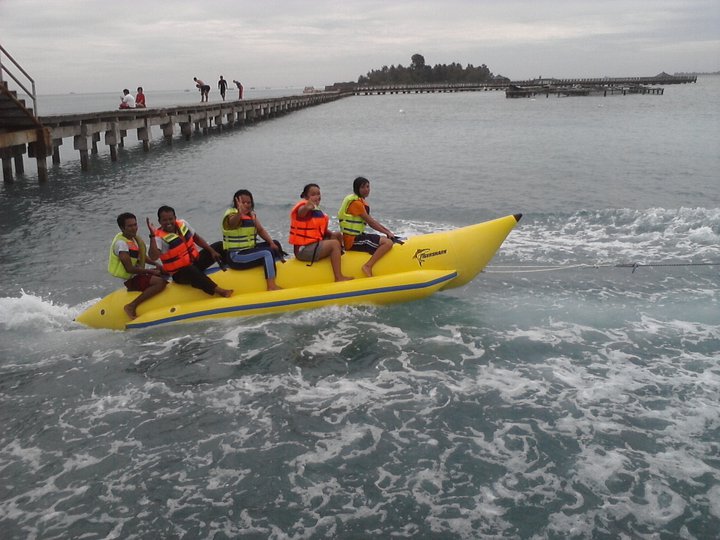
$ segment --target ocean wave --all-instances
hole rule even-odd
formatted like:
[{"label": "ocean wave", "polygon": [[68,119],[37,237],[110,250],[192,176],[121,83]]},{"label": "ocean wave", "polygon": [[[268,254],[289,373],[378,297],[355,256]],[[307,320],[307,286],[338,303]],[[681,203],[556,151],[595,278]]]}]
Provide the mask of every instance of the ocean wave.
[{"label": "ocean wave", "polygon": [[71,306],[56,303],[38,296],[21,291],[19,297],[6,297],[0,298],[0,328],[8,330],[19,330],[24,329],[45,332],[53,332],[59,329],[69,329],[74,325],[73,320],[83,309],[97,300],[93,300],[77,306]]},{"label": "ocean wave", "polygon": [[558,214],[526,215],[515,230],[511,233],[500,251],[502,259],[516,259],[527,262],[562,264],[580,263],[593,264],[607,262],[623,263],[628,262],[648,263],[672,260],[684,262],[695,261],[720,263],[720,208],[682,208],[676,209],[650,208],[645,210],[627,209],[610,209],[595,211],[580,211],[568,215]]}]

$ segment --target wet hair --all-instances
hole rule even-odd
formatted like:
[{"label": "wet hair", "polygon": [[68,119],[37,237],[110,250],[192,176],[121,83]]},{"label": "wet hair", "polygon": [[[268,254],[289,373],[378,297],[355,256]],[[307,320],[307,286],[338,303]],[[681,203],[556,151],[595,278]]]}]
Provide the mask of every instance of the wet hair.
[{"label": "wet hair", "polygon": [[162,213],[171,212],[175,215],[175,209],[171,207],[166,205],[162,205],[159,209],[158,208],[157,215],[159,221]]},{"label": "wet hair", "polygon": [[369,184],[369,180],[368,180],[364,177],[359,176],[355,179],[353,183],[353,191],[355,195],[360,196],[359,189],[365,184]]},{"label": "wet hair", "polygon": [[237,198],[244,195],[249,197],[251,201],[251,210],[254,210],[254,199],[252,194],[249,190],[243,189],[239,189],[241,190],[236,191],[233,197],[233,200],[231,205],[234,209],[235,205],[235,200],[236,202]]},{"label": "wet hair", "polygon": [[308,193],[311,188],[315,187],[319,189],[320,189],[318,184],[314,183],[310,183],[305,185],[302,192],[300,196],[302,198],[307,198]]},{"label": "wet hair", "polygon": [[123,213],[121,213],[117,218],[117,223],[120,229],[124,230],[126,220],[131,219],[137,219],[135,215],[131,213],[127,212]]}]

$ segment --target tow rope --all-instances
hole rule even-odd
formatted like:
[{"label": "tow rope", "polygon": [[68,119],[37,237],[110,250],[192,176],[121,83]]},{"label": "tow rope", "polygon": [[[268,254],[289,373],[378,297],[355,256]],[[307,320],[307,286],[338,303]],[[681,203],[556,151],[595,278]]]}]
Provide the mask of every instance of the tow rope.
[{"label": "tow rope", "polygon": [[[703,262],[697,263],[636,263],[602,264],[585,264],[563,265],[539,265],[533,266],[525,265],[521,266],[503,265],[494,265],[482,271],[485,273],[527,273],[542,272],[571,269],[576,268],[588,269],[611,268],[632,268],[632,274],[639,268],[644,267],[679,267],[702,266],[720,266],[720,263],[707,263]],[[495,268],[505,268],[509,270],[495,270]]]}]

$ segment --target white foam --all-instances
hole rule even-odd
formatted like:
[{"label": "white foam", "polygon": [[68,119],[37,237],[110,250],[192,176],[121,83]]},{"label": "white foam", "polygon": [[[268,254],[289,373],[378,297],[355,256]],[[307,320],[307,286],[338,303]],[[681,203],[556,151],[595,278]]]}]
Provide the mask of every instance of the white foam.
[{"label": "white foam", "polygon": [[671,258],[678,261],[691,261],[720,262],[720,235],[715,231],[720,230],[720,209],[690,208],[671,209],[651,208],[642,210],[630,209],[613,209],[588,212],[577,212],[568,216],[554,215],[533,219],[532,215],[510,234],[499,254],[498,263],[511,256],[522,261],[538,264],[545,263],[561,264],[582,263],[590,264],[640,262],[645,264],[663,262]]},{"label": "white foam", "polygon": [[720,485],[716,484],[709,489],[707,495],[707,499],[709,506],[710,513],[716,518],[720,518]]},{"label": "white foam", "polygon": [[57,304],[51,300],[46,300],[41,297],[21,291],[20,297],[6,297],[0,298],[0,326],[10,330],[26,329],[44,332],[53,332],[59,329],[68,329],[72,327],[74,317],[82,311],[79,306],[72,307],[62,304]]}]

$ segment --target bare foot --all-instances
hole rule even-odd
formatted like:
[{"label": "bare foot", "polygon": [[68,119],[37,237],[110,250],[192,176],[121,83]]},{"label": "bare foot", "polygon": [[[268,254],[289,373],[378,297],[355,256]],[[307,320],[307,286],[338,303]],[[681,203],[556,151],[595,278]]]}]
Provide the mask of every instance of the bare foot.
[{"label": "bare foot", "polygon": [[354,277],[350,277],[342,275],[338,278],[335,279],[336,282],[348,281],[354,279]]},{"label": "bare foot", "polygon": [[123,308],[125,312],[131,320],[136,319],[137,315],[135,310],[135,306],[132,305],[132,304],[128,304],[123,307]]},{"label": "bare foot", "polygon": [[367,277],[372,277],[372,269],[366,265],[363,265],[361,269],[362,271],[366,276]]},{"label": "bare foot", "polygon": [[282,290],[282,288],[276,285],[270,286],[269,284],[267,289],[268,291],[275,290]]},{"label": "bare foot", "polygon": [[234,292],[233,290],[229,290],[218,287],[216,287],[215,292],[217,294],[221,296],[226,298],[230,297],[233,293]]}]

